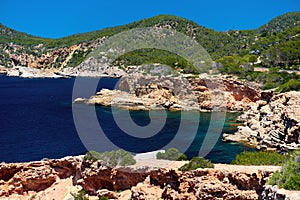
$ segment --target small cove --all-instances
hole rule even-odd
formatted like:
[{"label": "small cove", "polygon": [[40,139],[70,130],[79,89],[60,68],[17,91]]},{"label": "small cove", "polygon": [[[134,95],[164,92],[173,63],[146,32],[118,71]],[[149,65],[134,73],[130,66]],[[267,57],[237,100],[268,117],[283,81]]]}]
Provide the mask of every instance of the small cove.
[{"label": "small cove", "polygon": [[[7,77],[1,74],[0,79],[0,119],[1,123],[0,134],[0,161],[11,162],[21,162],[39,160],[43,158],[58,158],[75,155],[84,154],[87,150],[77,133],[72,114],[72,92],[75,78],[67,79],[28,79],[13,77]],[[113,144],[126,150],[137,153],[151,151],[162,148],[176,136],[180,122],[181,116],[181,112],[167,112],[167,120],[165,125],[159,133],[153,137],[144,139],[129,137],[114,122],[111,109],[106,107],[96,106],[96,111],[99,123],[106,135]],[[211,113],[200,113],[200,120],[194,117],[192,111],[186,122],[189,125],[183,136],[174,141],[175,147],[185,151],[189,158],[197,156],[210,122]],[[214,162],[227,163],[234,159],[236,154],[249,149],[240,144],[222,142],[221,138],[217,138],[217,142],[213,149],[206,157]],[[130,114],[134,122],[141,126],[145,126],[150,123],[149,113],[146,111],[131,111]],[[236,130],[236,124],[235,120],[239,113],[227,113],[225,123],[223,127],[223,132],[232,133]],[[103,88],[112,89],[117,81],[116,79],[102,78],[99,83],[98,89]],[[196,135],[192,139],[188,129],[196,126],[198,127]],[[192,141],[188,148],[181,149],[182,143],[187,140]],[[109,143],[100,148],[104,150],[111,150]],[[163,111],[156,111],[155,116],[159,117]],[[88,105],[77,105],[85,107]]]}]

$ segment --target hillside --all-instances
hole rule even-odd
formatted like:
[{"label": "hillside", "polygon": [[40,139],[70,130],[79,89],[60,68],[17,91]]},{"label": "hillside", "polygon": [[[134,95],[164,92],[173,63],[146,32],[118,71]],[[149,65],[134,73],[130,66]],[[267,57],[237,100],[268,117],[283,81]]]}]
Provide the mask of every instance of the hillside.
[{"label": "hillside", "polygon": [[259,34],[260,33],[266,35],[270,35],[275,34],[286,31],[288,29],[292,29],[295,27],[300,25],[300,17],[299,12],[292,12],[284,15],[279,16],[273,19],[269,22],[266,24],[262,26],[257,30]]},{"label": "hillside", "polygon": [[[55,68],[74,67],[80,64],[93,49],[107,38],[113,35],[123,31],[135,28],[148,27],[161,27],[174,29],[178,31],[194,38],[208,51],[213,59],[224,65],[228,64],[228,58],[230,60],[229,64],[238,66],[248,64],[252,64],[259,60],[257,66],[262,67],[276,67],[299,70],[300,40],[300,12],[293,12],[275,18],[268,23],[255,30],[232,30],[225,32],[217,32],[199,25],[192,21],[179,17],[168,15],[161,15],[131,23],[126,25],[108,28],[92,32],[77,34],[58,39],[41,38],[17,31],[0,24],[0,65],[10,67],[17,65],[38,68]],[[126,55],[122,58],[127,65],[134,64],[141,64],[150,60],[144,59],[152,56],[151,50],[145,54],[145,50],[142,50],[144,58],[137,62],[132,58],[139,55],[139,51]],[[155,62],[160,62],[171,65],[178,62],[178,58],[168,63],[164,63],[165,57],[171,53],[163,53],[161,57],[156,57]],[[224,72],[230,73],[226,68]]]}]

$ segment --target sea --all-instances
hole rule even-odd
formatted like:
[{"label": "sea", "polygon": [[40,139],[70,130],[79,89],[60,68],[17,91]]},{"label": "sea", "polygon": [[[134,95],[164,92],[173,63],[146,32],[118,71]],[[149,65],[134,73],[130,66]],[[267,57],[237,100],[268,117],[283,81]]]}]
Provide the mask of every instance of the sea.
[{"label": "sea", "polygon": [[[222,133],[235,133],[238,124],[235,119],[242,113],[219,113],[220,116],[225,116],[224,122],[220,119],[221,129],[213,126],[219,118],[217,113],[188,111],[182,112],[156,111],[130,111],[114,108],[81,104],[73,104],[74,96],[73,91],[76,78],[61,79],[39,78],[34,79],[13,77],[8,77],[0,74],[0,162],[18,162],[37,161],[46,158],[61,158],[67,156],[84,155],[88,150],[107,151],[121,148],[134,154],[166,149],[174,147],[185,153],[190,158],[197,156],[203,156],[215,163],[230,163],[241,151],[252,151],[248,147],[235,143],[224,143],[221,137]],[[102,88],[113,89],[119,79],[107,78],[100,78],[97,87],[97,92]],[[84,112],[79,118],[80,110],[89,110],[93,114],[85,116]],[[129,130],[132,124],[136,127],[134,134]],[[150,123],[159,122],[157,126]],[[82,123],[78,119],[84,119]],[[154,133],[150,132],[155,129]]]}]

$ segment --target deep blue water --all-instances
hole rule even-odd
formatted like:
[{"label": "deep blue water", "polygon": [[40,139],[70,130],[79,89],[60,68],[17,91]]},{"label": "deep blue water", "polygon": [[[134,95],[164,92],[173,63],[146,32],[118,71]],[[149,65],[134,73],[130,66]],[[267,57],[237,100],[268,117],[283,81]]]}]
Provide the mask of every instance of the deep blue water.
[{"label": "deep blue water", "polygon": [[[17,162],[39,160],[43,158],[60,158],[66,156],[84,154],[87,150],[80,138],[75,127],[72,112],[72,92],[75,79],[23,79],[12,77],[8,77],[0,75],[0,161],[11,162]],[[191,111],[186,119],[184,119],[187,124],[181,137],[175,141],[174,140],[179,128],[181,116],[181,112],[167,112],[167,122],[160,132],[154,136],[149,138],[140,138],[129,136],[122,131],[114,121],[111,109],[106,107],[96,107],[80,104],[75,107],[81,109],[96,109],[99,124],[110,142],[106,142],[98,144],[97,140],[93,143],[98,146],[100,150],[109,150],[117,148],[121,148],[133,152],[145,152],[155,150],[162,148],[172,140],[176,148],[183,150],[187,150],[186,153],[189,157],[197,156],[207,130],[211,115],[210,113],[201,113],[199,125],[197,115]],[[236,154],[249,149],[239,144],[223,143],[220,137],[217,142],[212,151],[205,157],[215,162],[227,163],[235,158]],[[132,111],[130,114],[134,122],[141,126],[145,126],[149,124],[150,120],[148,112],[144,111]],[[234,123],[238,114],[234,113],[227,113],[226,122],[222,130],[227,133],[235,131]],[[117,80],[115,79],[101,79],[97,88],[113,88]],[[92,129],[89,124],[88,116],[86,116],[87,121],[86,128],[86,134],[92,133]],[[192,137],[193,133],[189,132],[195,126],[199,126],[196,137]],[[155,111],[154,116],[159,118],[162,114],[162,111]],[[185,141],[194,141],[187,147],[182,147]]]}]

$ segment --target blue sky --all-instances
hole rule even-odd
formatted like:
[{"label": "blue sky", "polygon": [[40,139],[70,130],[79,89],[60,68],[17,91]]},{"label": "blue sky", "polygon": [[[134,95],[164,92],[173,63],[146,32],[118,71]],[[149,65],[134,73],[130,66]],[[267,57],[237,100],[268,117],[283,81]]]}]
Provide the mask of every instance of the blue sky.
[{"label": "blue sky", "polygon": [[273,18],[284,13],[294,11],[300,11],[300,0],[219,0],[211,0],[207,1],[195,0],[111,0],[80,1],[76,0],[71,1],[55,0],[49,1],[33,0],[29,1],[9,0],[0,0],[0,23],[20,31],[34,35],[44,37],[57,38],[73,34],[91,31],[113,26],[126,24],[137,20],[154,16],[160,14],[170,14],[187,18],[196,22],[201,25],[220,31],[232,29],[253,29],[259,27]]}]

